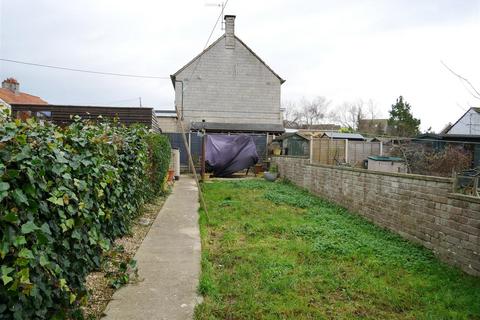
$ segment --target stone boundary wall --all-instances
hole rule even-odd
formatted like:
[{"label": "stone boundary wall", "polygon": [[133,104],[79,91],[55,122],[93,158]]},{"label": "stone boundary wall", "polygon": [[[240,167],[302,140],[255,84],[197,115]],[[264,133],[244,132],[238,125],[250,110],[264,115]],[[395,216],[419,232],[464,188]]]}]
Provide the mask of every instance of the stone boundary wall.
[{"label": "stone boundary wall", "polygon": [[451,193],[452,189],[452,179],[438,177],[369,171],[362,169],[324,165],[310,164],[309,159],[298,157],[277,156],[271,159],[277,164],[280,175],[319,196],[339,204],[363,216],[374,223],[390,230],[409,240],[420,244],[434,251],[441,260],[459,267],[469,274],[480,276],[480,198]]}]

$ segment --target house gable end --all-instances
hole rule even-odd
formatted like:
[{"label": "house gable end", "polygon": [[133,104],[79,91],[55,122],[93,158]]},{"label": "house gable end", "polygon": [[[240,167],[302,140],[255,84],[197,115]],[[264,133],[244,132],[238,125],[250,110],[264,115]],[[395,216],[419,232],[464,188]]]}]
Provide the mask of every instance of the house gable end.
[{"label": "house gable end", "polygon": [[[203,56],[207,54],[213,48],[223,40],[227,37],[224,34],[220,37],[204,50],[181,68],[176,72],[170,76],[173,86],[175,87],[176,78],[179,75]],[[280,85],[287,81],[282,78],[263,60],[249,47],[240,39],[235,35],[235,41],[242,46],[248,51],[263,65],[280,81]]]},{"label": "house gable end", "polygon": [[462,134],[463,135],[480,135],[480,108],[471,108],[460,117],[448,130],[445,134],[448,135]]}]

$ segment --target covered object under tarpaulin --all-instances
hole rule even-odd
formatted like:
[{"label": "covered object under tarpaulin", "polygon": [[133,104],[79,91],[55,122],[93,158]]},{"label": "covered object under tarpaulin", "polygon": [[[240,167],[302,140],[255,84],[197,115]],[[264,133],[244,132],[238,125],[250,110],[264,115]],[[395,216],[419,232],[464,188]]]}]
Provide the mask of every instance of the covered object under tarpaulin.
[{"label": "covered object under tarpaulin", "polygon": [[247,135],[236,135],[232,136],[226,135],[206,135],[205,155],[205,159],[207,167],[212,170],[215,176],[222,177],[228,176],[234,173],[252,166],[257,163],[259,158],[257,152],[255,144],[252,137]]}]

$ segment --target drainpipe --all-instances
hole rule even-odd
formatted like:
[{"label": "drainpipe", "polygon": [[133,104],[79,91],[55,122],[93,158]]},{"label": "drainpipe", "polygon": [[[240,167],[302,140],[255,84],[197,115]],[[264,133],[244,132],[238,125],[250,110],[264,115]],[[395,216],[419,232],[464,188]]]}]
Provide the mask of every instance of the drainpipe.
[{"label": "drainpipe", "polygon": [[[176,82],[180,82],[182,84],[181,89],[181,115],[180,120],[184,121],[184,84],[183,80],[175,80],[175,84]],[[177,112],[178,114],[178,109]]]}]

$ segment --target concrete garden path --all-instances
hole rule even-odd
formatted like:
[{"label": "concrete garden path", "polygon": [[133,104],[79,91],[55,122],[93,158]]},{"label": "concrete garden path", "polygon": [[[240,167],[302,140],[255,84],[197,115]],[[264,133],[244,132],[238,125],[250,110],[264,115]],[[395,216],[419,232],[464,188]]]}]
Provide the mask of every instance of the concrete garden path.
[{"label": "concrete garden path", "polygon": [[138,267],[140,281],[122,288],[116,292],[105,310],[106,317],[101,319],[169,319],[191,319],[193,315],[193,310],[198,300],[196,292],[200,270],[200,251],[201,247],[198,223],[198,192],[194,179],[183,175],[180,180],[176,182],[172,193],[167,199],[164,205],[135,256]]}]

